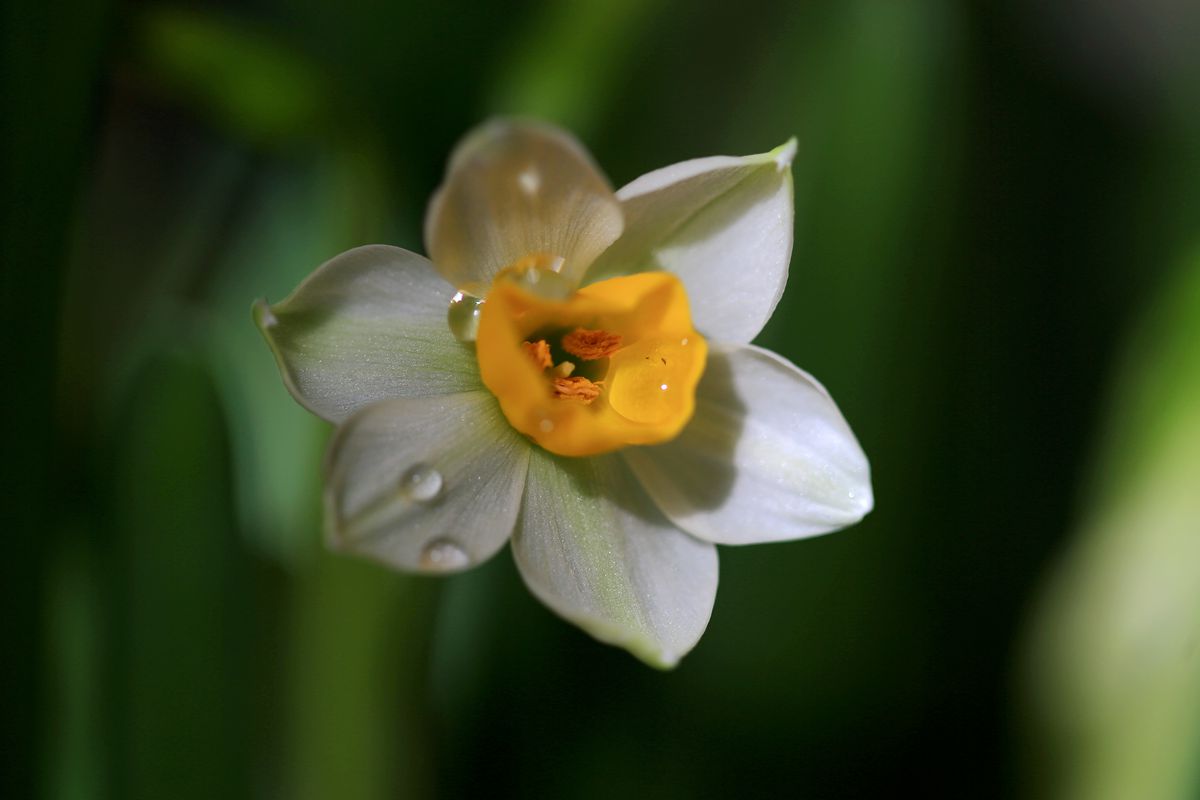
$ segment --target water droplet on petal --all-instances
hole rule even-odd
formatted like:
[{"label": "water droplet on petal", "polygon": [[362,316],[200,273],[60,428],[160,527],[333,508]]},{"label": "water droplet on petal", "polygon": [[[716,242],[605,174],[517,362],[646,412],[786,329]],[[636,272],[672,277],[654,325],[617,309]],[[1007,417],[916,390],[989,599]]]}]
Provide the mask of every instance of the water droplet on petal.
[{"label": "water droplet on petal", "polygon": [[420,566],[431,571],[447,571],[460,569],[470,564],[470,557],[460,545],[448,539],[437,539],[428,543],[422,551],[420,558]]},{"label": "water droplet on petal", "polygon": [[506,268],[500,274],[502,278],[543,299],[560,300],[568,297],[575,291],[575,286],[559,274],[565,263],[564,258],[545,254],[537,254],[525,257]]},{"label": "water droplet on petal", "polygon": [[473,295],[459,291],[451,299],[448,311],[448,325],[456,339],[462,342],[471,342],[475,340],[479,324],[479,318],[484,300]]},{"label": "water droplet on petal", "polygon": [[531,197],[536,194],[540,188],[541,184],[541,177],[536,168],[531,165],[518,174],[518,183],[523,192]]},{"label": "water droplet on petal", "polygon": [[436,499],[442,491],[444,482],[441,474],[433,467],[423,464],[417,464],[406,471],[400,480],[400,491],[410,499],[417,502],[427,503]]},{"label": "water droplet on petal", "polygon": [[609,376],[609,402],[612,409],[627,419],[640,423],[658,424],[680,413],[689,399],[679,387],[686,384],[686,376],[691,367],[691,353],[674,343],[679,340],[644,339],[628,346],[614,356]]}]

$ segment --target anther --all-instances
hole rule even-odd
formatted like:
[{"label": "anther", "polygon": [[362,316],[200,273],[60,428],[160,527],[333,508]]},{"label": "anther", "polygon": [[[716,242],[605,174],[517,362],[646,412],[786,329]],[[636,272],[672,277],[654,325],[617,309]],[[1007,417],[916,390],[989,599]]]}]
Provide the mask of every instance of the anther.
[{"label": "anther", "polygon": [[622,339],[620,335],[601,330],[590,330],[578,328],[562,337],[561,345],[565,351],[585,361],[596,360],[610,356],[622,348]]},{"label": "anther", "polygon": [[600,394],[602,383],[596,383],[580,376],[573,377],[554,378],[554,396],[559,399],[579,400],[586,405],[594,401]]},{"label": "anther", "polygon": [[522,343],[522,347],[540,369],[545,370],[553,365],[550,348],[548,344],[545,340],[539,340],[535,342],[526,341]]}]

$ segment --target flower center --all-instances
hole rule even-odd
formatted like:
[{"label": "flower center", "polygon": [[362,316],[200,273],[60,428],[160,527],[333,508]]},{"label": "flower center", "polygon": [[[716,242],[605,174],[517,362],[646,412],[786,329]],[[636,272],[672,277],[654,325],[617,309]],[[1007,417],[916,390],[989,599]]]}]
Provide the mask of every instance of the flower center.
[{"label": "flower center", "polygon": [[680,280],[665,272],[649,272],[598,282],[571,293],[536,267],[520,264],[499,274],[480,309],[476,351],[483,382],[495,394],[510,424],[546,449],[559,455],[582,456],[612,451],[628,445],[661,443],[676,436],[693,414],[695,388],[704,369],[707,349],[705,341],[692,327],[686,294]]}]

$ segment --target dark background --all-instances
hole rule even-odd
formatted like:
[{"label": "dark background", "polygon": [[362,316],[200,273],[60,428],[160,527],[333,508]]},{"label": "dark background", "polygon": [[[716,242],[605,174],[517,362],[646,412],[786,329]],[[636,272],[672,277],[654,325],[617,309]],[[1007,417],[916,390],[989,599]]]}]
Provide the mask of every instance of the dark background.
[{"label": "dark background", "polygon": [[[1066,2],[603,0],[472,5],[444,2],[64,3],[5,2],[1,26],[5,450],[3,797],[110,798],[523,796],[528,797],[1101,797],[1200,798],[1200,663],[1194,647],[1168,664],[1184,679],[1105,684],[1105,659],[1059,636],[1054,608],[1072,606],[1106,633],[1106,615],[1154,591],[1154,568],[1133,583],[1101,578],[1082,589],[1055,576],[1089,571],[1086,544],[1109,516],[1094,509],[1147,507],[1122,487],[1153,471],[1164,430],[1183,429],[1200,348],[1194,285],[1200,262],[1200,28],[1193,3]],[[675,672],[658,673],[553,617],[523,589],[507,551],[477,571],[449,579],[413,578],[322,551],[317,465],[328,430],[290,401],[248,313],[255,297],[280,298],[321,261],[354,245],[381,241],[419,250],[423,208],[459,135],[494,113],[536,114],[573,129],[618,186],[655,167],[701,155],[762,153],[796,134],[796,244],[788,292],[761,339],[829,386],[872,461],[877,509],[857,528],[811,541],[721,550],[721,591],[706,636]],[[1155,554],[1200,582],[1199,441],[1158,473],[1180,478],[1178,492],[1151,505],[1175,538]],[[1168,602],[1180,615],[1130,612],[1167,641],[1198,641],[1200,596]],[[1096,708],[1139,706],[1138,687],[1163,686],[1170,719],[1137,727]],[[1099,757],[1133,730],[1147,752],[1168,753],[1168,765]],[[1144,546],[1140,522],[1110,535]],[[1102,686],[1076,699],[1053,686]]]}]

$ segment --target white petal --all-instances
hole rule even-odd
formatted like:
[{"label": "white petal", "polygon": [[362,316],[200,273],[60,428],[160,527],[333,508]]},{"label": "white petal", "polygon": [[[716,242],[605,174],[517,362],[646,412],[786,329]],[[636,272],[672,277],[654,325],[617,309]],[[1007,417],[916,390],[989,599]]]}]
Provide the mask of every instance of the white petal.
[{"label": "white petal", "polygon": [[562,261],[559,270],[572,283],[576,283],[596,257],[622,233],[622,213],[609,185],[580,144],[562,130],[543,124],[498,119],[475,130],[457,147],[449,163],[446,179],[431,201],[425,223],[426,248],[446,279],[458,287],[472,292],[487,286],[498,271],[528,256],[541,255]]},{"label": "white petal", "polygon": [[626,218],[624,235],[595,264],[586,282],[632,272],[659,269],[675,272],[685,283],[698,329],[715,341],[747,344],[761,331],[777,305],[786,284],[793,240],[793,192],[790,166],[795,147],[794,140],[769,153],[739,158],[721,156],[682,162],[644,175],[616,192]]},{"label": "white petal", "polygon": [[710,617],[717,585],[717,560],[715,548],[678,530],[661,515],[617,457],[564,459],[533,449],[522,517],[512,543],[517,565],[531,591],[549,607],[599,640],[622,646],[646,662],[659,667],[672,667],[699,639]]},{"label": "white petal", "polygon": [[481,391],[435,397],[394,399],[375,404],[354,415],[337,431],[326,460],[326,525],[329,544],[336,549],[357,552],[402,569],[435,572],[457,571],[481,563],[502,547],[514,528],[526,479],[530,445],[507,424],[489,392]]},{"label": "white petal", "polygon": [[384,245],[369,245],[345,252],[322,265],[286,299],[270,307],[261,301],[255,308],[255,318],[272,349],[286,384],[299,403],[328,421],[339,422],[367,404],[394,397],[428,396],[481,389],[473,348],[457,343],[447,325],[448,306],[454,291],[437,274],[427,259],[408,251]]},{"label": "white petal", "polygon": [[714,347],[699,388],[694,418],[677,439],[664,445],[628,449],[622,452],[654,500],[675,523],[693,535],[721,544],[744,544],[795,539],[833,531],[859,521],[874,505],[868,462],[855,437],[825,389],[811,377],[777,355],[753,346]]}]

